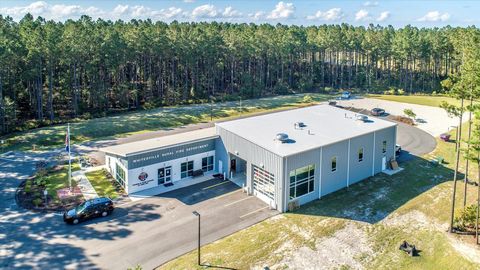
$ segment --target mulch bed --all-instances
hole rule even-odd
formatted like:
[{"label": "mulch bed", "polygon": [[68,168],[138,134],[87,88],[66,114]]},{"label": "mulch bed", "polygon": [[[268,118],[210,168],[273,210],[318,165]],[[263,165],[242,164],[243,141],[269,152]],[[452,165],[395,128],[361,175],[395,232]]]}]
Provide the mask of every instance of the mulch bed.
[{"label": "mulch bed", "polygon": [[[67,197],[61,200],[59,199],[54,200],[51,194],[47,195],[47,205],[45,205],[45,196],[42,194],[46,187],[35,185],[33,182],[28,192],[25,190],[26,182],[33,179],[27,179],[20,184],[17,189],[15,197],[17,205],[25,209],[40,211],[56,212],[63,211],[67,209],[77,205],[84,201],[83,195],[78,195]],[[34,203],[37,198],[41,199],[40,203],[36,204]]]},{"label": "mulch bed", "polygon": [[408,125],[414,126],[415,125],[414,121],[410,118],[403,116],[394,116],[391,118],[395,121],[407,124]]}]

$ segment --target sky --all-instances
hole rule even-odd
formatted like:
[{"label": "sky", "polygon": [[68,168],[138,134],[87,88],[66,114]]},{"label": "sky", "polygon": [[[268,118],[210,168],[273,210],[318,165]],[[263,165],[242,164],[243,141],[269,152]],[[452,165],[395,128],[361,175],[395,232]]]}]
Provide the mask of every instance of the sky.
[{"label": "sky", "polygon": [[369,1],[339,0],[335,1],[325,0],[286,0],[282,1],[260,0],[221,0],[215,1],[193,0],[136,0],[124,1],[102,0],[80,0],[74,1],[62,0],[27,1],[21,0],[0,0],[0,14],[9,16],[18,21],[27,13],[37,16],[41,16],[49,20],[62,21],[79,18],[83,14],[88,15],[95,19],[100,18],[114,20],[149,19],[170,22],[174,20],[181,21],[218,21],[240,23],[246,22],[295,25],[312,25],[346,23],[354,25],[367,25],[371,23],[387,26],[402,27],[409,24],[420,27],[440,27],[448,25],[459,26],[480,25],[480,1],[427,1],[389,0]]}]

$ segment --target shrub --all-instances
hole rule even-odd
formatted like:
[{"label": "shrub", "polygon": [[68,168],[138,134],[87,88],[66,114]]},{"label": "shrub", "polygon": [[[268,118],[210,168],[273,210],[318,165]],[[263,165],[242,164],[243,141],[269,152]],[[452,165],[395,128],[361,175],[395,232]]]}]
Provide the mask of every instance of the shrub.
[{"label": "shrub", "polygon": [[465,231],[469,229],[474,229],[476,220],[477,205],[473,204],[461,211],[460,216],[455,218],[454,222],[454,226],[458,229],[462,231]]},{"label": "shrub", "polygon": [[397,92],[398,95],[404,95],[405,93],[406,92],[402,89],[398,89]]},{"label": "shrub", "polygon": [[36,198],[32,200],[32,203],[37,207],[41,205],[43,201],[41,198]]},{"label": "shrub", "polygon": [[416,115],[413,111],[412,109],[406,109],[403,111],[406,116],[412,119],[415,119]]},{"label": "shrub", "polygon": [[307,95],[304,96],[302,100],[302,103],[311,103],[315,101],[313,99],[312,96],[307,94]]},{"label": "shrub", "polygon": [[386,95],[395,95],[396,93],[396,92],[395,88],[391,87],[389,89],[384,91],[383,94]]}]

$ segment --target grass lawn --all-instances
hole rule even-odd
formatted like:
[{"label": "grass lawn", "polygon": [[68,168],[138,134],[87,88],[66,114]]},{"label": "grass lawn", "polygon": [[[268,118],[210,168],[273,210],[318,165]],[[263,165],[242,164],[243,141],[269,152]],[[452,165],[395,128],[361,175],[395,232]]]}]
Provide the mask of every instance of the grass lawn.
[{"label": "grass lawn", "polygon": [[[53,198],[54,200],[58,200],[57,194],[56,190],[69,187],[68,174],[68,165],[61,165],[57,170],[51,170],[43,177],[46,181],[46,185],[48,192]],[[80,169],[78,163],[72,163],[72,172]],[[71,180],[72,186],[76,186],[76,181]]]},{"label": "grass lawn", "polygon": [[[211,109],[210,104],[198,104],[196,105],[190,105],[160,108],[149,110],[120,114],[119,115],[80,121],[71,124],[71,141],[76,144],[87,141],[92,140],[106,139],[124,136],[134,133],[145,132],[154,130],[174,128],[185,125],[210,121],[210,117]],[[257,99],[245,100],[241,101],[241,107],[239,101],[231,102],[217,103],[213,105],[213,120],[225,119],[265,111],[287,109],[307,105],[301,101],[306,94],[299,94]],[[18,150],[31,150],[34,143],[38,150],[46,150],[63,146],[65,138],[66,124],[41,128],[20,133],[15,133],[2,138],[6,141],[2,148],[3,151]],[[330,95],[311,93],[310,95],[314,102],[325,101],[332,97]]]},{"label": "grass lawn", "polygon": [[416,95],[381,95],[371,94],[366,97],[373,98],[391,101],[401,102],[428,106],[439,107],[442,102],[445,101],[451,104],[460,105],[460,101],[450,97],[444,96],[438,96]]},{"label": "grass lawn", "polygon": [[[471,236],[463,237],[450,235],[444,231],[448,228],[454,159],[454,144],[440,141],[433,155],[442,155],[448,163],[444,166],[435,166],[429,162],[429,156],[412,160],[402,165],[406,170],[393,176],[381,174],[325,197],[302,207],[297,211],[279,215],[222,239],[202,247],[202,261],[210,264],[241,269],[261,269],[265,266],[275,269],[313,269],[321,267],[340,269],[360,268],[375,269],[478,269],[479,265],[466,258],[463,253],[472,249],[478,253]],[[192,251],[160,267],[160,269],[203,269],[196,266],[196,251]],[[412,243],[421,250],[420,256],[412,258],[397,249],[404,239]],[[470,185],[467,198],[468,204],[475,202],[477,188]],[[459,183],[457,201],[458,209],[462,208],[463,194],[463,184]]]},{"label": "grass lawn", "polygon": [[86,176],[92,185],[99,196],[103,197],[108,197],[112,199],[116,199],[119,195],[111,181],[107,178],[106,173],[102,168],[102,170],[98,170],[90,172],[85,173]]}]

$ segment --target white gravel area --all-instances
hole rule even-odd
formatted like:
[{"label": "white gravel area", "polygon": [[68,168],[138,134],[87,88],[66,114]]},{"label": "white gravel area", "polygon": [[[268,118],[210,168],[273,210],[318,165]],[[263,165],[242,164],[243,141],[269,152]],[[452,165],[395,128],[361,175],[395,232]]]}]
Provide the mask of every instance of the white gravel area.
[{"label": "white gravel area", "polygon": [[[449,117],[447,113],[442,108],[429,106],[405,103],[384,100],[369,98],[356,98],[348,100],[338,100],[336,104],[346,107],[362,108],[368,110],[378,107],[386,110],[386,112],[392,115],[404,115],[403,111],[406,109],[412,109],[417,116],[417,127],[436,137],[443,133],[447,132],[452,126],[456,126],[458,123],[458,119]],[[468,119],[468,113],[464,113],[464,119],[465,123]]]}]

